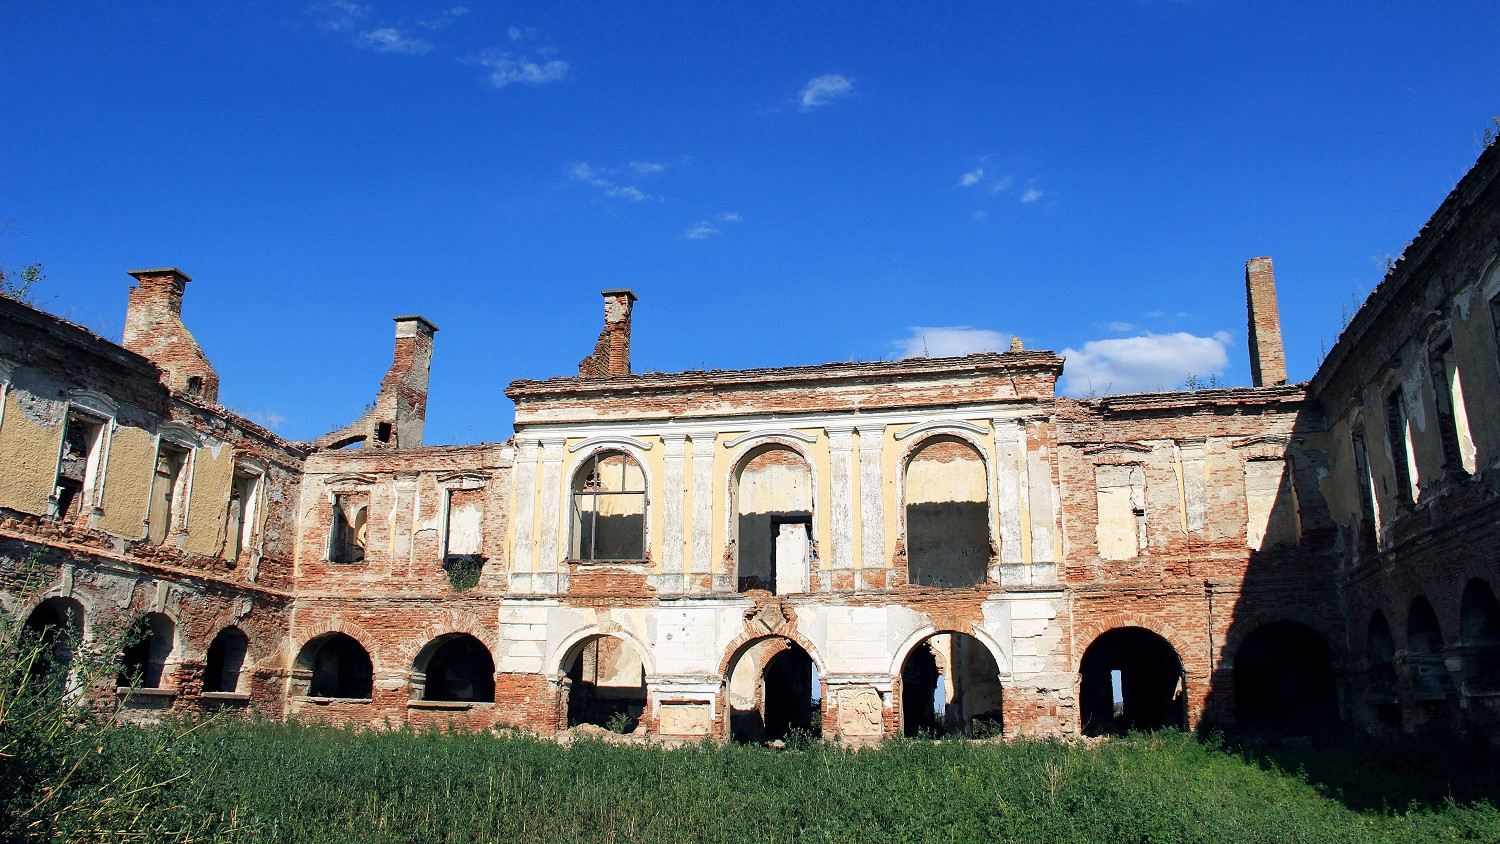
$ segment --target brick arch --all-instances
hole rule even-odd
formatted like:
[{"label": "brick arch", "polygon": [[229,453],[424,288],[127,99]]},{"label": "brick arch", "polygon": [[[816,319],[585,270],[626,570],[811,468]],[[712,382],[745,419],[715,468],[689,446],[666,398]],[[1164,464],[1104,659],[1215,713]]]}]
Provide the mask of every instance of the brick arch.
[{"label": "brick arch", "polygon": [[717,673],[721,684],[727,684],[729,679],[729,667],[748,647],[761,640],[780,637],[796,644],[808,654],[821,677],[826,678],[827,674],[826,663],[811,643],[796,630],[795,622],[784,629],[767,632],[745,630],[730,643],[718,666]]},{"label": "brick arch", "polygon": [[919,628],[908,636],[894,651],[889,674],[893,679],[899,677],[907,658],[916,647],[933,636],[943,634],[956,634],[969,636],[980,642],[990,654],[999,671],[997,679],[1011,677],[1012,667],[996,639],[981,626],[975,623],[969,631],[946,626],[940,627],[928,624]]},{"label": "brick arch", "polygon": [[1073,669],[1076,674],[1083,651],[1103,634],[1115,629],[1131,627],[1144,629],[1160,637],[1173,647],[1181,661],[1183,649],[1180,645],[1177,632],[1157,619],[1135,613],[1123,612],[1108,615],[1074,628],[1073,641],[1081,645],[1080,650],[1072,655]]},{"label": "brick arch", "polygon": [[566,674],[564,663],[578,646],[590,639],[599,636],[608,636],[620,639],[634,647],[642,661],[643,671],[647,679],[656,675],[654,653],[640,638],[617,622],[607,620],[580,628],[567,635],[551,653],[545,669],[553,683],[559,683]]},{"label": "brick arch", "polygon": [[447,611],[444,617],[425,626],[412,637],[403,638],[398,644],[392,646],[392,658],[395,664],[404,665],[409,671],[416,659],[434,640],[442,636],[458,633],[470,635],[481,642],[493,655],[498,638],[473,611]]},{"label": "brick arch", "polygon": [[82,632],[80,646],[90,642],[91,633],[100,612],[91,600],[75,591],[70,594],[64,594],[60,588],[53,588],[30,599],[17,601],[15,605],[15,616],[23,622],[43,603],[50,599],[59,598],[75,601],[83,608],[79,622]]},{"label": "brick arch", "polygon": [[1255,612],[1231,624],[1220,649],[1222,657],[1215,666],[1233,668],[1234,656],[1250,634],[1267,625],[1278,622],[1293,622],[1305,625],[1320,637],[1327,648],[1336,670],[1339,664],[1348,662],[1348,655],[1339,637],[1334,635],[1337,631],[1332,623],[1310,611],[1295,607],[1290,607],[1277,611],[1265,611]]},{"label": "brick arch", "polygon": [[356,623],[347,621],[340,617],[334,617],[304,628],[301,636],[295,639],[289,638],[288,643],[294,646],[285,656],[285,668],[290,669],[294,668],[296,658],[308,644],[314,640],[332,633],[341,633],[354,639],[370,655],[374,675],[379,676],[384,665],[377,652],[370,644],[377,640],[371,633]]},{"label": "brick arch", "polygon": [[907,535],[906,513],[907,503],[907,477],[912,459],[935,439],[949,438],[959,440],[973,449],[984,471],[988,530],[992,547],[998,552],[999,534],[996,505],[997,497],[997,475],[994,457],[986,444],[978,435],[952,424],[928,427],[922,424],[914,427],[926,428],[904,446],[898,455],[897,514],[897,540],[904,542]]},{"label": "brick arch", "polygon": [[729,470],[724,478],[727,508],[725,516],[726,536],[729,540],[734,540],[738,488],[741,474],[748,462],[750,454],[769,445],[786,449],[798,455],[808,468],[810,481],[810,504],[813,517],[813,530],[816,535],[819,506],[818,493],[819,489],[817,467],[807,449],[808,444],[782,435],[772,433],[756,437],[743,443],[734,450],[729,461]]}]

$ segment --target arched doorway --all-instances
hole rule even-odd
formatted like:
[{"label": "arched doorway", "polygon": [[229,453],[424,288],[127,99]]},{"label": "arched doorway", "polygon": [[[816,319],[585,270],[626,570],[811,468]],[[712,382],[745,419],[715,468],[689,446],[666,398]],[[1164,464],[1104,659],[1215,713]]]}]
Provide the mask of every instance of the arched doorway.
[{"label": "arched doorway", "polygon": [[295,663],[294,692],[313,697],[340,698],[361,700],[373,698],[373,666],[368,652],[357,640],[344,633],[329,633],[311,640],[301,649]]},{"label": "arched doorway", "polygon": [[1280,621],[1261,626],[1246,636],[1234,657],[1233,668],[1234,695],[1238,725],[1245,730],[1294,735],[1319,734],[1338,722],[1338,705],[1331,653],[1323,638],[1309,626],[1298,622]]},{"label": "arched doorway", "polygon": [[729,735],[734,741],[751,743],[785,740],[796,731],[821,736],[821,710],[822,686],[814,660],[800,645],[784,637],[770,636],[753,642],[741,649],[730,666],[728,688]]},{"label": "arched doorway", "polygon": [[989,525],[988,474],[983,458],[971,444],[957,437],[939,434],[922,441],[907,460],[904,483],[906,543],[909,582],[917,586],[972,587],[986,582],[992,553]]},{"label": "arched doorway", "polygon": [[998,665],[988,648],[971,634],[944,632],[927,637],[911,649],[902,665],[900,695],[903,731],[904,735],[995,735],[1003,726],[1002,695]]},{"label": "arched doorway", "polygon": [[27,636],[36,643],[37,654],[29,670],[28,679],[56,685],[52,693],[59,695],[65,693],[83,635],[83,606],[72,598],[53,597],[41,602],[28,616],[25,622]]},{"label": "arched doorway", "polygon": [[1500,691],[1500,606],[1488,584],[1482,579],[1474,578],[1467,585],[1462,596],[1461,611],[1463,690],[1466,695],[1490,695]]},{"label": "arched doorway", "polygon": [[243,665],[248,649],[248,636],[237,627],[229,626],[220,631],[211,643],[207,653],[203,681],[203,691],[207,693],[233,693],[239,691]]},{"label": "arched doorway", "polygon": [[126,645],[121,657],[121,669],[118,681],[119,686],[131,686],[139,688],[161,688],[166,677],[166,667],[174,649],[175,623],[165,614],[152,612],[141,615],[131,626],[126,637]]},{"label": "arched doorway", "polygon": [[790,447],[772,443],[752,449],[741,461],[734,482],[734,537],[736,553],[738,591],[766,590],[776,594],[793,594],[807,591],[811,564],[813,491],[811,469],[802,455]]},{"label": "arched doorway", "polygon": [[432,701],[473,702],[494,702],[495,666],[490,652],[482,642],[472,635],[461,633],[451,633],[432,640],[418,654],[412,666],[413,699]]},{"label": "arched doorway", "polygon": [[567,727],[589,724],[610,728],[620,732],[630,732],[636,728],[647,704],[644,661],[634,646],[622,638],[608,635],[596,635],[587,638],[573,648],[562,661],[567,687]]},{"label": "arched doorway", "polygon": [[1089,645],[1080,662],[1080,715],[1084,734],[1092,736],[1133,730],[1186,729],[1187,723],[1185,676],[1181,659],[1174,647],[1160,635],[1141,627],[1121,627],[1104,632]]},{"label": "arched doorway", "polygon": [[1444,640],[1437,616],[1430,602],[1423,596],[1417,596],[1410,605],[1407,622],[1407,648],[1406,661],[1414,698],[1419,701],[1432,701],[1444,699],[1452,689],[1452,681],[1444,660]]},{"label": "arched doorway", "polygon": [[1376,610],[1371,618],[1366,638],[1366,650],[1368,666],[1367,686],[1371,711],[1377,723],[1389,726],[1399,726],[1401,722],[1401,710],[1399,700],[1399,683],[1395,663],[1395,652],[1394,637],[1382,611]]}]

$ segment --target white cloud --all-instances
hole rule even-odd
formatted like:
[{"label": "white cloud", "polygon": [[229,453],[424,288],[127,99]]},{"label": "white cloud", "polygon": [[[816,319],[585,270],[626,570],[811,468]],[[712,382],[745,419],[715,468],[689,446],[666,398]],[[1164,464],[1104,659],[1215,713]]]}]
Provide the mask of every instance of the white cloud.
[{"label": "white cloud", "polygon": [[990,193],[999,193],[1004,191],[1013,186],[1014,180],[1013,176],[1008,174],[995,182],[990,189]]},{"label": "white cloud", "polygon": [[355,29],[368,14],[370,7],[357,4],[348,0],[329,0],[325,2],[314,3],[309,9],[309,13],[320,18],[318,25],[320,29],[332,32],[341,32]]},{"label": "white cloud", "polygon": [[507,35],[511,41],[518,41],[532,37],[536,34],[536,30],[530,27],[522,28],[512,26],[507,29]]},{"label": "white cloud", "polygon": [[1222,375],[1228,366],[1227,348],[1233,338],[1222,330],[1210,337],[1200,337],[1184,332],[1169,334],[1148,333],[1142,336],[1088,341],[1080,351],[1068,347],[1061,353],[1067,359],[1063,374],[1063,390],[1072,395],[1123,393],[1174,389],[1190,374],[1202,376]]},{"label": "white cloud", "polygon": [[1024,203],[1029,203],[1037,201],[1045,194],[1041,191],[1033,187],[1027,189],[1025,193],[1020,197],[1020,201]]},{"label": "white cloud", "polygon": [[426,40],[403,32],[395,27],[385,27],[360,33],[357,43],[362,47],[380,52],[413,55],[425,54],[433,49],[433,44]]},{"label": "white cloud", "polygon": [[468,15],[470,10],[463,6],[457,6],[442,12],[435,18],[429,21],[419,21],[418,25],[431,30],[437,30],[449,26],[459,18]]},{"label": "white cloud", "polygon": [[1164,312],[1160,310],[1152,310],[1144,313],[1143,315],[1149,318],[1160,318],[1165,316]]},{"label": "white cloud", "polygon": [[1010,347],[1010,335],[999,331],[962,326],[932,327],[916,326],[910,328],[910,336],[892,342],[902,358],[921,357],[943,357],[958,356],[987,351],[1004,351]]},{"label": "white cloud", "polygon": [[563,79],[569,70],[569,62],[548,57],[553,53],[550,49],[538,50],[538,55],[519,54],[493,48],[481,52],[472,62],[489,70],[487,81],[496,88],[502,88],[514,83],[522,83],[538,85]]},{"label": "white cloud", "polygon": [[983,221],[987,216],[987,212],[981,209],[973,212],[971,219],[976,222]]},{"label": "white cloud", "polygon": [[811,79],[799,93],[801,108],[805,111],[822,106],[851,94],[854,87],[852,80],[840,74],[826,74]]},{"label": "white cloud", "polygon": [[1105,326],[1111,331],[1123,333],[1133,331],[1137,328],[1133,323],[1121,321],[1112,321]]},{"label": "white cloud", "polygon": [[634,172],[641,175],[648,175],[662,172],[666,169],[665,165],[657,163],[644,161],[634,161],[629,164],[630,169]]},{"label": "white cloud", "polygon": [[282,424],[287,419],[283,415],[273,410],[269,409],[263,412],[252,412],[243,415],[265,428],[273,430]]},{"label": "white cloud", "polygon": [[984,176],[984,172],[983,168],[977,168],[963,174],[960,181],[960,186],[965,187],[973,186],[983,180]]},{"label": "white cloud", "polygon": [[584,162],[579,162],[567,171],[572,179],[600,188],[606,197],[621,198],[636,202],[660,198],[647,193],[633,185],[619,183],[610,177],[614,172],[595,168]]},{"label": "white cloud", "polygon": [[720,224],[741,222],[741,215],[734,212],[726,212],[709,219],[702,220],[687,229],[683,234],[684,239],[701,240],[723,233]]}]

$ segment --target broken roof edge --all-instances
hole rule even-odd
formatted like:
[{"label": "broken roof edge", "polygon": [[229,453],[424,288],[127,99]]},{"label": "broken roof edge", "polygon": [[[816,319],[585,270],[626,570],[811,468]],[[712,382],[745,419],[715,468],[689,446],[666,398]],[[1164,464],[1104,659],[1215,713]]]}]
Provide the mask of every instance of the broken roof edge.
[{"label": "broken roof edge", "polygon": [[1026,351],[1016,352],[985,352],[962,356],[931,358],[905,358],[894,361],[832,362],[822,364],[730,370],[691,370],[673,373],[645,373],[583,380],[575,376],[558,376],[544,380],[522,379],[512,381],[503,392],[510,398],[565,392],[616,392],[718,385],[741,385],[768,382],[796,382],[826,378],[840,379],[957,373],[977,370],[1001,372],[1020,370],[1044,370],[1056,377],[1062,370],[1064,359],[1052,351]]},{"label": "broken roof edge", "polygon": [[1285,402],[1296,403],[1308,400],[1309,382],[1255,387],[1238,387],[1196,390],[1162,391],[1111,395],[1092,398],[1072,398],[1079,405],[1101,411],[1118,411],[1147,410],[1186,405],[1264,404],[1270,402]]},{"label": "broken roof edge", "polygon": [[1492,143],[1482,151],[1472,166],[1445,197],[1437,209],[1423,225],[1391,268],[1360,305],[1308,382],[1309,392],[1320,396],[1347,364],[1352,350],[1383,315],[1390,304],[1418,275],[1431,255],[1452,231],[1456,220],[1482,192],[1492,185],[1500,173],[1500,143]]}]

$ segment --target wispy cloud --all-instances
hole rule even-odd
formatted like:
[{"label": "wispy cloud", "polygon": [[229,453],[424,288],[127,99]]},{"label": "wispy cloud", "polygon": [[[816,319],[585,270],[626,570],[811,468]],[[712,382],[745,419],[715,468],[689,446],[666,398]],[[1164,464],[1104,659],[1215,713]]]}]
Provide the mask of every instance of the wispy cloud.
[{"label": "wispy cloud", "polygon": [[242,414],[247,418],[265,428],[274,430],[287,420],[285,416],[273,410],[268,409],[262,412],[253,412]]},{"label": "wispy cloud", "polygon": [[1024,192],[1020,198],[1020,202],[1025,203],[1032,203],[1042,198],[1045,194],[1034,187],[1030,187]]},{"label": "wispy cloud", "polygon": [[1230,334],[1220,331],[1209,337],[1202,337],[1183,332],[1168,334],[1148,333],[1142,336],[1088,341],[1079,349],[1066,348],[1062,353],[1067,360],[1063,375],[1063,390],[1073,395],[1123,393],[1170,389],[1183,382],[1189,374],[1204,376],[1223,374],[1228,365],[1227,348],[1233,339]]},{"label": "wispy cloud", "polygon": [[733,212],[726,212],[711,218],[701,220],[686,230],[683,234],[684,238],[692,240],[701,240],[718,235],[722,233],[722,224],[739,222],[742,218],[740,214]]},{"label": "wispy cloud", "polygon": [[1106,326],[1107,329],[1114,332],[1124,333],[1136,330],[1136,325],[1131,323],[1122,321],[1111,321]]},{"label": "wispy cloud", "polygon": [[1001,351],[1009,348],[1010,335],[1004,332],[967,326],[952,326],[938,327],[914,326],[909,329],[910,336],[892,342],[901,358],[922,357],[943,357],[958,356],[987,351]]},{"label": "wispy cloud", "polygon": [[990,186],[990,193],[1000,193],[1010,188],[1014,182],[1014,177],[1008,174],[998,179]]},{"label": "wispy cloud", "polygon": [[318,28],[331,32],[345,32],[358,28],[369,13],[371,7],[344,0],[328,0],[324,2],[318,2],[309,7],[308,12],[318,19]]},{"label": "wispy cloud", "polygon": [[470,10],[463,6],[456,6],[440,13],[436,18],[428,21],[419,21],[416,25],[434,31],[447,27],[460,18],[468,15]]},{"label": "wispy cloud", "polygon": [[359,46],[379,52],[412,55],[426,54],[435,48],[431,42],[393,27],[383,27],[377,29],[360,32],[357,41]]},{"label": "wispy cloud", "polygon": [[635,173],[639,175],[649,175],[663,172],[667,168],[662,164],[645,161],[631,161],[628,167]]},{"label": "wispy cloud", "polygon": [[854,81],[840,74],[825,74],[812,79],[799,91],[799,99],[802,110],[806,111],[826,105],[832,101],[846,97],[853,93]]},{"label": "wispy cloud", "polygon": [[963,187],[971,187],[981,182],[984,178],[985,174],[983,168],[977,168],[962,174],[959,185]]},{"label": "wispy cloud", "polygon": [[570,67],[568,62],[554,58],[555,48],[543,47],[532,53],[520,53],[494,48],[483,51],[471,61],[489,71],[485,79],[494,87],[502,88],[515,83],[538,85],[558,81],[566,77]]},{"label": "wispy cloud", "polygon": [[614,170],[596,168],[584,162],[579,162],[569,169],[568,174],[573,180],[600,188],[606,197],[620,198],[636,202],[661,198],[647,193],[633,185],[620,183],[613,178]]}]

